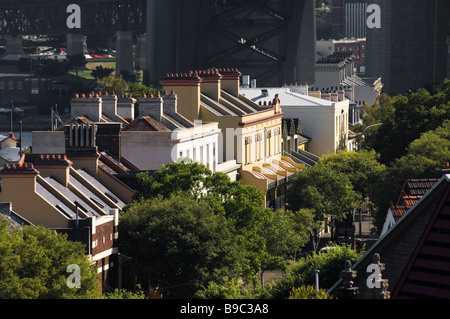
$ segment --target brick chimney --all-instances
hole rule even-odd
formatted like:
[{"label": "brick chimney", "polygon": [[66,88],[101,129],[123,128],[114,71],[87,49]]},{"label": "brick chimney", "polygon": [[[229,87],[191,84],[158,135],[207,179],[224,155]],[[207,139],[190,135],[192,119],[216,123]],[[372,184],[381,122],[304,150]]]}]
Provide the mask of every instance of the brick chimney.
[{"label": "brick chimney", "polygon": [[337,91],[338,95],[339,102],[340,101],[344,101],[345,99],[345,91],[342,89],[341,89]]},{"label": "brick chimney", "polygon": [[212,68],[205,71],[198,71],[198,74],[203,80],[200,85],[201,87],[201,92],[210,98],[218,102],[219,102],[220,98],[221,90],[221,81],[223,77],[219,72],[219,69]]},{"label": "brick chimney", "polygon": [[65,187],[69,187],[68,186],[70,175],[70,169],[72,162],[68,160],[66,155],[54,154],[26,154],[26,162],[32,160],[35,167],[40,173],[41,177],[48,177],[50,176],[54,178]]},{"label": "brick chimney", "polygon": [[121,155],[121,135],[122,127],[121,123],[97,123],[96,141],[96,145],[99,152],[107,152],[115,157],[120,161]]},{"label": "brick chimney", "polygon": [[169,92],[171,93],[163,92],[165,93],[163,96],[163,112],[169,115],[175,115],[173,114],[177,113],[177,102],[178,98],[174,91]]},{"label": "brick chimney", "polygon": [[162,121],[163,109],[163,98],[161,97],[161,93],[158,91],[155,96],[151,95],[147,97],[148,96],[144,96],[140,99],[139,104],[139,116],[150,116],[154,119],[160,122]]},{"label": "brick chimney", "polygon": [[108,117],[114,120],[116,117],[117,113],[117,109],[118,97],[114,93],[110,94],[106,93],[101,96],[102,102],[102,113],[106,115]]},{"label": "brick chimney", "polygon": [[194,121],[200,119],[199,112],[200,114],[200,100],[201,92],[200,85],[203,80],[199,76],[197,72],[190,72],[192,73],[176,74],[167,74],[165,78],[162,81],[164,90],[168,92],[173,92],[178,96],[177,111],[182,115],[193,122]]},{"label": "brick chimney", "polygon": [[35,193],[36,181],[36,176],[40,173],[35,169],[33,164],[24,163],[20,163],[8,165],[9,164],[5,164],[3,168],[0,172],[0,177],[2,181],[2,190],[1,195],[6,195],[11,192],[16,193],[20,190],[20,193],[23,194],[23,199],[26,199],[26,194],[31,192]]},{"label": "brick chimney", "polygon": [[98,160],[99,158],[98,149],[96,145],[96,141],[97,125],[100,123],[91,123],[85,124],[73,123],[64,127],[66,143],[66,153],[67,155],[73,163],[73,168],[85,168],[92,176],[97,176],[98,170]]},{"label": "brick chimney", "polygon": [[131,121],[134,120],[135,116],[135,107],[136,99],[135,99],[130,95],[122,95],[118,97],[117,106],[117,114],[122,117]]},{"label": "brick chimney", "polygon": [[236,97],[240,97],[239,96],[240,79],[242,75],[236,68],[221,68],[217,70],[219,71],[219,72],[222,76],[221,84],[221,88],[230,94]]},{"label": "brick chimney", "polygon": [[327,92],[321,94],[321,98],[325,100],[331,101],[331,93]]},{"label": "brick chimney", "polygon": [[335,102],[339,102],[339,96],[337,92],[333,92],[329,95],[331,95],[331,101]]},{"label": "brick chimney", "polygon": [[75,94],[74,98],[72,98],[71,103],[71,117],[76,118],[81,116],[85,116],[94,122],[99,122],[102,116],[102,100],[98,94],[92,94],[87,95],[83,94],[79,95],[80,94]]}]

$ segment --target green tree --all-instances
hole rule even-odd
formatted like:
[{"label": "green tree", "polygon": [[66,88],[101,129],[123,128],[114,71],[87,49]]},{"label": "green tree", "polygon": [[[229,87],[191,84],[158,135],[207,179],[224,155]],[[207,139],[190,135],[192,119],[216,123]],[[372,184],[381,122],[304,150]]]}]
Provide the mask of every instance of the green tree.
[{"label": "green tree", "polygon": [[284,299],[288,298],[295,287],[310,286],[315,286],[315,271],[319,269],[319,287],[326,290],[332,287],[339,279],[339,273],[343,270],[346,260],[350,260],[354,264],[364,253],[363,249],[359,252],[351,248],[350,245],[342,245],[332,244],[333,249],[330,249],[325,252],[311,254],[290,265],[285,275],[274,282],[268,285],[266,293],[268,297],[278,299]]},{"label": "green tree", "polygon": [[76,55],[68,56],[67,61],[67,66],[68,70],[73,70],[74,68],[76,72],[76,76],[78,76],[78,72],[80,68],[84,67],[86,63],[86,59],[84,55],[85,54],[78,54]]},{"label": "green tree", "polygon": [[[50,229],[43,227],[26,226],[22,228],[16,228],[12,233],[8,232],[9,222],[0,219],[0,298],[5,299],[55,299],[100,298],[97,274],[90,266],[89,260],[81,243],[67,240],[67,236],[55,233]],[[69,265],[77,265],[80,270],[80,288],[70,288],[66,283],[71,273],[67,271]]]},{"label": "green tree", "polygon": [[116,289],[111,293],[109,293],[104,296],[103,299],[144,299],[146,298],[144,293],[140,289],[136,292],[129,291],[125,289]]},{"label": "green tree", "polygon": [[365,148],[373,149],[380,154],[380,161],[385,164],[389,164],[394,160],[406,155],[408,146],[423,133],[440,127],[446,119],[450,119],[450,80],[445,80],[437,89],[435,92],[430,92],[424,89],[420,89],[409,94],[392,97],[388,97],[384,95],[378,106],[371,108],[373,112],[369,114],[363,113],[363,122],[366,127],[375,120],[379,123],[384,123],[381,126],[370,130],[370,134],[365,134]]},{"label": "green tree", "polygon": [[240,278],[226,276],[222,278],[218,278],[217,281],[208,282],[202,289],[198,290],[195,296],[196,298],[205,299],[261,299],[264,295],[264,288],[260,286],[251,285],[242,283]]},{"label": "green tree", "polygon": [[371,186],[375,181],[379,180],[386,168],[385,166],[379,162],[379,155],[373,150],[362,150],[357,152],[353,151],[350,152],[346,151],[341,151],[341,152],[323,156],[317,165],[327,167],[348,177],[355,191],[359,193],[363,197],[370,197],[371,190]]},{"label": "green tree", "polygon": [[[222,173],[213,173],[203,165],[190,162],[181,162],[179,163],[169,163],[153,174],[142,173],[137,175],[142,187],[134,194],[134,199],[138,201],[160,197],[164,199],[169,199],[176,194],[208,206],[209,211],[215,215],[224,216],[238,248],[240,256],[240,276],[245,280],[256,284],[258,274],[265,270],[272,269],[284,269],[285,265],[284,257],[286,253],[278,248],[287,244],[291,254],[302,247],[305,241],[303,236],[309,226],[312,214],[309,210],[294,214],[286,213],[287,220],[283,220],[284,216],[264,208],[264,195],[253,186],[243,185],[241,181],[231,181],[227,175]],[[293,237],[289,238],[285,233],[282,239],[272,235],[266,228],[270,227],[271,221],[275,221],[281,225],[290,227],[289,232]]]},{"label": "green tree", "polygon": [[94,78],[100,80],[111,75],[114,70],[114,68],[110,68],[108,67],[104,68],[102,65],[98,65],[91,73]]},{"label": "green tree", "polygon": [[139,99],[145,94],[145,95],[156,94],[156,90],[152,87],[151,86],[147,86],[143,84],[136,82],[130,84],[130,92],[133,97],[134,98],[138,100]]},{"label": "green tree", "polygon": [[[293,211],[297,211],[301,209],[311,209],[315,212],[315,221],[323,221],[326,215],[331,216],[332,219],[339,221],[344,219],[346,214],[359,206],[362,197],[354,190],[349,178],[344,174],[324,165],[317,165],[307,169],[296,172],[293,179],[288,188],[287,195],[288,208]],[[319,239],[318,229],[313,229],[313,247],[317,250]]]},{"label": "green tree", "polygon": [[450,120],[446,120],[443,125],[435,130],[423,133],[420,138],[413,141],[409,146],[405,155],[393,161],[387,168],[378,181],[374,181],[372,188],[375,190],[371,196],[376,208],[374,215],[375,219],[374,223],[378,231],[381,231],[389,205],[389,201],[396,203],[401,191],[406,178],[439,178],[441,175],[440,169],[444,163],[450,161]]},{"label": "green tree", "polygon": [[307,286],[303,285],[300,287],[296,288],[294,287],[291,292],[288,299],[331,299],[331,297],[327,295],[326,291],[323,289],[319,289],[318,293],[317,290],[314,286]]},{"label": "green tree", "polygon": [[278,256],[287,259],[296,259],[303,246],[308,242],[311,229],[315,228],[314,215],[313,211],[309,209],[302,209],[297,212],[293,212],[289,210],[281,210],[271,211],[269,217],[261,224],[259,232],[260,235],[265,238],[267,252],[273,256]]},{"label": "green tree", "polygon": [[112,74],[108,76],[97,81],[98,85],[101,86],[103,92],[104,91],[110,92],[114,92],[117,94],[121,94],[125,93],[128,89],[128,85],[126,81],[121,77],[116,77]]},{"label": "green tree", "polygon": [[141,282],[148,285],[148,289],[158,287],[163,291],[165,296],[176,298],[187,298],[192,297],[201,285],[215,278],[229,274],[239,273],[239,249],[233,237],[228,224],[224,216],[213,214],[206,203],[197,201],[191,197],[184,195],[174,195],[168,199],[156,198],[148,199],[133,203],[122,213],[120,226],[121,238],[121,251],[137,260],[135,272]]}]

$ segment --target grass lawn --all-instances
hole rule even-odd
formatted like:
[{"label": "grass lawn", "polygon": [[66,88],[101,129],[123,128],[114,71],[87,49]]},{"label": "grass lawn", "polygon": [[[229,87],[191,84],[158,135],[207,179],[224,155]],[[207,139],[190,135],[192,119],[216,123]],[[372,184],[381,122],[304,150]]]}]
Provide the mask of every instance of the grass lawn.
[{"label": "grass lawn", "polygon": [[86,68],[90,70],[94,70],[96,67],[101,65],[105,68],[114,68],[115,70],[116,64],[115,60],[114,62],[87,62],[86,64]]}]

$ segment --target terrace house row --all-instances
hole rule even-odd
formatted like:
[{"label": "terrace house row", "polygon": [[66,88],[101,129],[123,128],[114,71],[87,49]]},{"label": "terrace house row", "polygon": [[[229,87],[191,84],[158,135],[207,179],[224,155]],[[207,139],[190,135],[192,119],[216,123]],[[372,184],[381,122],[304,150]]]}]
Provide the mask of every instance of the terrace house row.
[{"label": "terrace house row", "polygon": [[68,137],[64,127],[79,124],[93,124],[97,126],[95,142],[103,158],[107,156],[109,161],[114,161],[117,166],[127,166],[125,170],[134,173],[141,171],[152,171],[160,169],[165,164],[187,158],[203,164],[213,172],[219,171],[228,174],[232,180],[236,180],[237,168],[236,162],[231,160],[226,163],[222,163],[217,155],[217,148],[220,131],[216,122],[194,122],[187,119],[177,112],[177,96],[172,92],[159,92],[155,95],[142,96],[139,101],[139,112],[136,118],[119,115],[119,105],[123,115],[128,107],[128,115],[133,114],[135,100],[128,99],[128,103],[120,102],[122,98],[114,94],[105,94],[75,95],[71,102],[71,109],[72,119],[54,132],[33,132],[33,152],[39,152],[52,150],[61,153],[65,152],[65,141]]},{"label": "terrace house row", "polygon": [[[67,233],[69,240],[79,241],[85,244],[86,254],[97,269],[99,282],[102,289],[109,287],[120,287],[120,281],[121,271],[119,266],[120,260],[118,252],[118,234],[119,212],[125,205],[131,201],[132,190],[113,176],[99,167],[99,155],[95,147],[75,148],[69,146],[66,154],[23,154],[18,164],[6,165],[0,172],[2,186],[0,194],[0,203],[10,203],[11,210],[29,225],[42,225],[61,233]],[[85,126],[83,132],[84,136],[93,136],[95,126]]]},{"label": "terrace house row", "polygon": [[266,195],[266,207],[281,208],[285,205],[285,194],[288,182],[296,171],[306,167],[288,157],[282,156],[282,119],[283,115],[279,101],[276,97],[267,106],[260,106],[244,96],[240,92],[240,78],[242,74],[236,69],[209,69],[180,74],[168,74],[162,81],[164,91],[174,92],[178,98],[178,112],[190,121],[217,122],[221,133],[218,150],[219,161],[224,162],[236,160],[239,167],[239,177],[244,184],[255,186]]}]

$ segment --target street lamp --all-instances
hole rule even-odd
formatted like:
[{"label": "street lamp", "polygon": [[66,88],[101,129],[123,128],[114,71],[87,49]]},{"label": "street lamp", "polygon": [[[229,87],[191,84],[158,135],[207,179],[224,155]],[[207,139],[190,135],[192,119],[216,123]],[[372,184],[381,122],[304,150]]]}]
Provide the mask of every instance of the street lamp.
[{"label": "street lamp", "polygon": [[378,126],[382,125],[384,123],[378,123],[376,124],[370,125],[365,128],[364,129],[360,134],[359,137],[359,144],[361,150],[362,144],[362,137],[367,129]]}]

